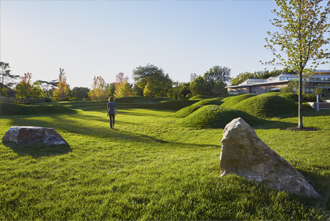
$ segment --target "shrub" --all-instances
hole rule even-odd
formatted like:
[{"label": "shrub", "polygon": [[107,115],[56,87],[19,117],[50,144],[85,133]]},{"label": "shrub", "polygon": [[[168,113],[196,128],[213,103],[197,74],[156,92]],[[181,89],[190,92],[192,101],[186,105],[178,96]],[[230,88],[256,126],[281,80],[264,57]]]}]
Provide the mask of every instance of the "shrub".
[{"label": "shrub", "polygon": [[287,87],[282,88],[279,90],[283,93],[293,93],[293,91],[292,87],[287,86]]},{"label": "shrub", "polygon": [[303,94],[303,102],[316,102],[317,99],[315,95],[311,94]]}]

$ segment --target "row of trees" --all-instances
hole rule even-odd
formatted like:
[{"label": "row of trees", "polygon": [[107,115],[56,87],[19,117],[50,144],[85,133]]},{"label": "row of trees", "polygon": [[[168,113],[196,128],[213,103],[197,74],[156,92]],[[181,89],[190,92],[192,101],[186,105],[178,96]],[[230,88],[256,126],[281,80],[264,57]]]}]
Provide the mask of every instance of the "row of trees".
[{"label": "row of trees", "polygon": [[[282,73],[292,73],[288,69],[269,71],[262,71],[251,73],[247,72],[241,73],[234,78],[230,78],[231,72],[229,67],[216,66],[212,67],[202,75],[198,75],[194,73],[191,74],[190,82],[176,82],[170,79],[169,75],[164,73],[163,69],[157,67],[157,66],[149,64],[145,66],[140,66],[133,70],[134,85],[129,83],[129,78],[121,72],[116,75],[116,81],[111,83],[106,83],[102,76],[94,76],[92,85],[90,89],[86,87],[76,87],[70,90],[64,70],[60,67],[59,72],[58,79],[51,81],[47,81],[39,80],[33,83],[31,82],[32,77],[32,73],[25,73],[22,77],[10,74],[9,64],[1,62],[2,71],[1,86],[1,96],[8,96],[7,91],[11,91],[14,85],[15,87],[15,96],[22,101],[34,100],[42,98],[49,100],[61,101],[66,100],[100,100],[108,98],[109,96],[122,97],[134,95],[149,97],[162,97],[166,96],[175,99],[180,99],[186,97],[190,97],[199,94],[213,96],[218,96],[227,92],[226,87],[227,83],[231,81],[232,85],[236,85],[244,81],[249,78],[259,78],[264,79],[273,76],[277,76]],[[20,78],[20,82],[15,86],[15,79]]]},{"label": "row of trees", "polygon": [[14,97],[23,102],[27,102],[36,100],[40,100],[41,98],[45,98],[49,100],[52,98],[53,100],[62,101],[66,99],[70,96],[77,94],[77,90],[70,90],[69,86],[66,81],[66,77],[63,69],[59,68],[59,76],[57,80],[49,81],[38,80],[32,83],[32,73],[27,72],[22,75],[24,76],[14,75],[11,74],[9,68],[9,64],[4,62],[0,62],[0,87],[1,97],[8,97],[6,96]]}]

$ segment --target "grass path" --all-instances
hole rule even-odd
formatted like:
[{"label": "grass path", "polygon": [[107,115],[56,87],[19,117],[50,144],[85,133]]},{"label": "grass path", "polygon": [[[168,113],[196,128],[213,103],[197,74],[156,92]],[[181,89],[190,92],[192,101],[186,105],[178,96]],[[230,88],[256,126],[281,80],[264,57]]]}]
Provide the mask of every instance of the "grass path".
[{"label": "grass path", "polygon": [[330,137],[330,113],[322,112],[323,116],[311,116],[305,118],[305,125],[319,127],[321,131],[297,132],[279,130],[284,125],[295,123],[297,118],[274,119],[272,124],[256,130],[257,135],[268,145],[287,160],[307,177],[319,193],[323,196],[321,200],[312,200],[300,198],[284,192],[262,187],[254,182],[232,175],[220,178],[219,160],[221,148],[222,129],[207,129],[199,130],[181,127],[176,124],[177,118],[173,118],[174,111],[142,109],[120,109],[116,118],[115,130],[110,130],[106,112],[77,110],[76,114],[61,115],[25,116],[11,116],[0,119],[0,132],[1,136],[13,125],[30,125],[46,127],[52,127],[58,131],[69,144],[57,148],[34,145],[0,145],[0,219],[44,219],[49,220],[86,219],[90,220],[109,219],[160,219],[164,220],[183,219],[195,220],[222,219],[329,219],[328,210],[326,203],[330,193]]}]

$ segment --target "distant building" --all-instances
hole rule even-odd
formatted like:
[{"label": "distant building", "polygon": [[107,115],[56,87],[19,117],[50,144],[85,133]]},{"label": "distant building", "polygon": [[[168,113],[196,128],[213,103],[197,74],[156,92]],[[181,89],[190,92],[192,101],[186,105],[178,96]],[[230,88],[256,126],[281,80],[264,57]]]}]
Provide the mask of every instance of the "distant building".
[{"label": "distant building", "polygon": [[[267,79],[249,79],[238,85],[232,86],[227,86],[227,90],[229,94],[241,94],[246,93],[261,94],[274,91],[280,91],[280,89],[288,86],[289,81],[297,79],[296,75],[292,74],[282,74],[276,77],[271,77]],[[305,88],[305,93],[309,93],[314,94],[316,87],[323,88],[322,97],[330,97],[330,70],[316,70],[311,78],[307,80],[308,83]]]}]

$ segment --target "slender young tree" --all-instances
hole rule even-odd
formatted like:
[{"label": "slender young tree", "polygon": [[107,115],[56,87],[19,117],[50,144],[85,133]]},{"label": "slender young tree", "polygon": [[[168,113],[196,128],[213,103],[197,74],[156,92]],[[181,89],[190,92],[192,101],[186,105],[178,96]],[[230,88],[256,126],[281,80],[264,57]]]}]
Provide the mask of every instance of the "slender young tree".
[{"label": "slender young tree", "polygon": [[91,100],[103,99],[107,94],[108,89],[105,80],[100,76],[94,76],[93,80],[92,89],[89,91],[88,96],[89,96]]},{"label": "slender young tree", "polygon": [[[303,127],[302,110],[302,92],[303,74],[310,72],[318,66],[318,65],[327,63],[330,56],[328,49],[324,49],[325,44],[329,44],[330,38],[325,36],[326,32],[328,32],[330,25],[327,17],[330,12],[330,1],[314,0],[275,0],[280,9],[280,11],[273,10],[277,17],[273,19],[272,24],[273,25],[281,30],[273,33],[268,32],[270,39],[266,38],[266,43],[265,47],[273,52],[274,57],[272,61],[263,63],[264,64],[282,65],[287,68],[296,72],[299,80],[299,87],[298,100],[299,104],[298,109],[298,126],[301,130]],[[282,54],[286,54],[286,58],[282,58]],[[277,51],[278,47],[281,51]],[[327,4],[324,6],[321,4]]]},{"label": "slender young tree", "polygon": [[60,100],[63,101],[68,95],[70,91],[69,89],[69,85],[65,82],[67,81],[65,74],[64,69],[59,68],[59,77],[57,81],[58,81],[57,87],[53,93],[53,97],[54,96],[56,100]]},{"label": "slender young tree", "polygon": [[24,73],[24,74],[21,78],[21,80],[17,86],[16,85],[17,92],[15,96],[19,99],[26,99],[26,103],[27,102],[30,95],[30,93],[32,89],[32,83],[31,78],[32,80],[32,74],[28,72],[29,73]]},{"label": "slender young tree", "polygon": [[124,73],[121,72],[116,75],[115,90],[114,92],[116,97],[123,97],[130,96],[132,92],[131,87],[131,86],[128,81],[129,80],[128,77],[124,77]]}]

